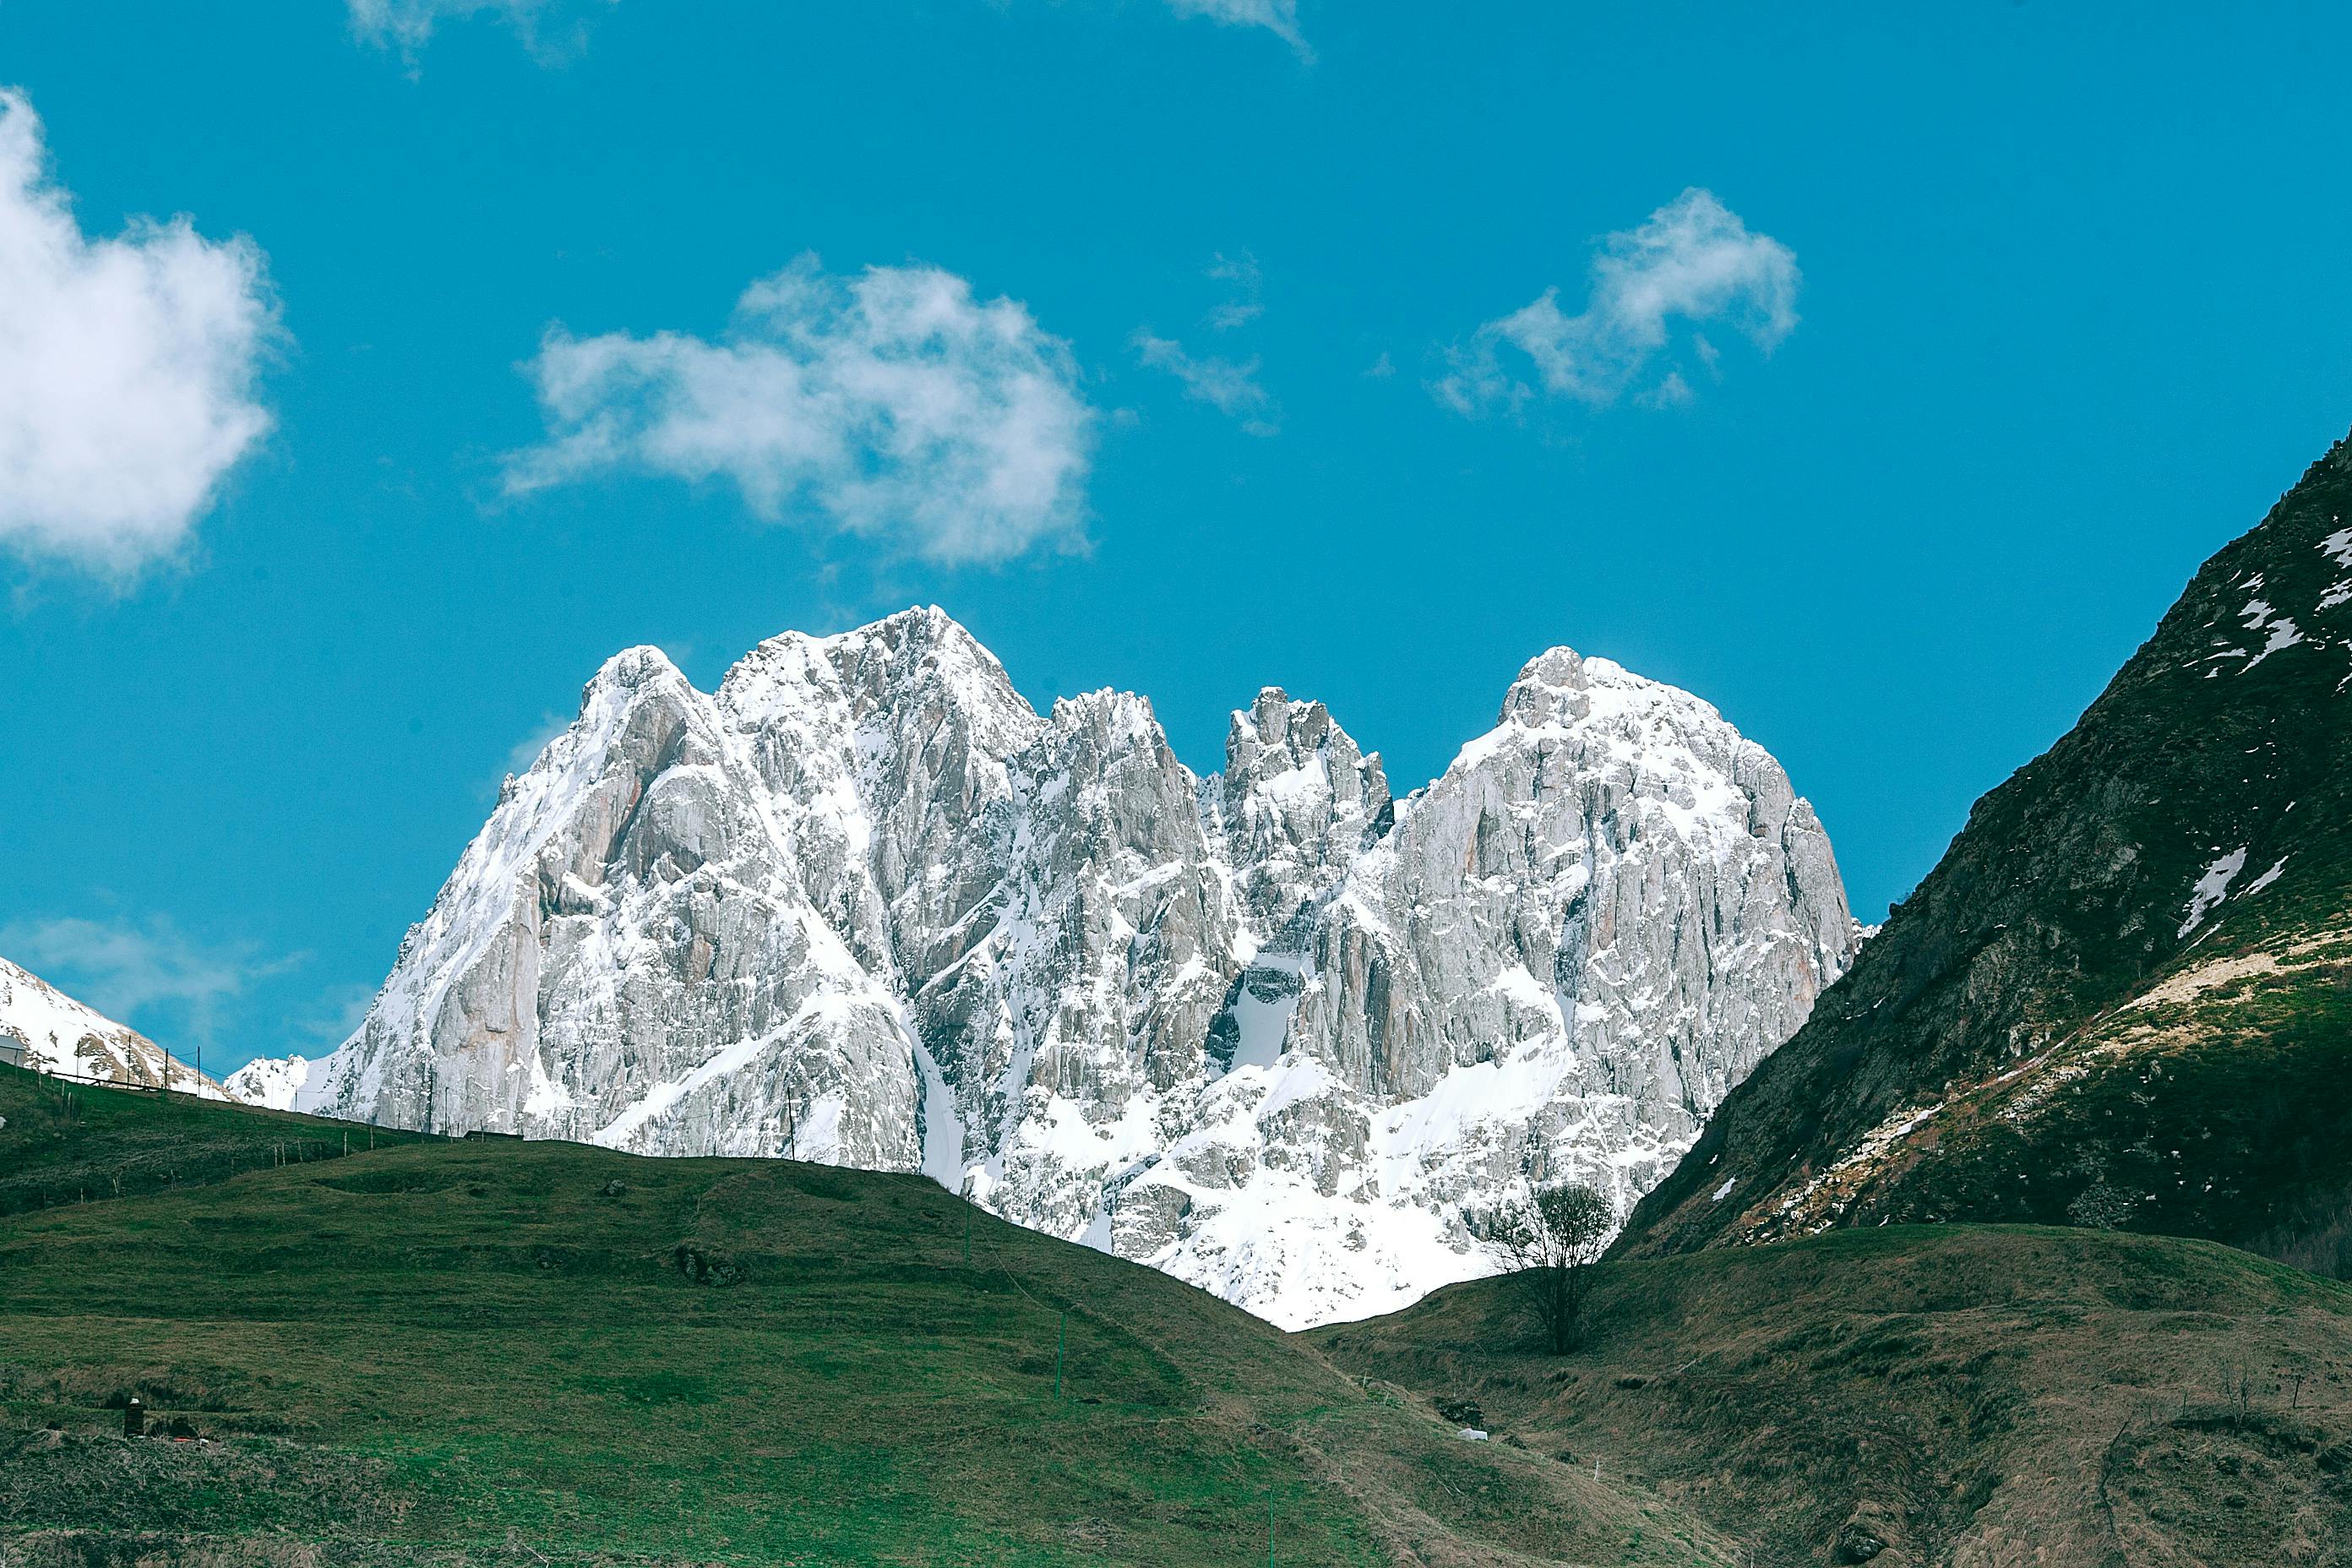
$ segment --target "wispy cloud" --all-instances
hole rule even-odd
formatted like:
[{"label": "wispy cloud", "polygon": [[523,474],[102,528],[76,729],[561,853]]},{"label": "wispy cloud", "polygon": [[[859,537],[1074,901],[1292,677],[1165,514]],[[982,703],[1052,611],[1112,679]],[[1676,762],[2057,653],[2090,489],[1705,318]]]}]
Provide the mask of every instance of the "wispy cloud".
[{"label": "wispy cloud", "polygon": [[1233,259],[1219,252],[1204,273],[1208,279],[1228,285],[1231,297],[1212,310],[1205,321],[1213,330],[1223,333],[1247,325],[1263,313],[1261,272],[1255,256],[1246,251]]},{"label": "wispy cloud", "polygon": [[530,732],[517,741],[504,758],[501,778],[520,775],[528,771],[551,742],[568,728],[572,721],[566,716],[550,710],[543,712]]},{"label": "wispy cloud", "polygon": [[[1687,379],[1671,360],[1674,323],[1723,322],[1743,331],[1768,353],[1796,326],[1795,300],[1801,279],[1792,251],[1772,237],[1753,232],[1710,192],[1692,187],[1636,228],[1606,236],[1591,264],[1591,292],[1582,312],[1570,316],[1560,309],[1556,287],[1513,314],[1487,323],[1452,354],[1449,374],[1431,385],[1432,394],[1457,411],[1470,415],[1498,405],[1517,407],[1539,392],[1601,406],[1629,395],[1649,406],[1687,402],[1693,395]],[[1712,374],[1718,360],[1716,346],[1694,331],[1690,350]],[[1522,377],[1531,368],[1535,386]]]},{"label": "wispy cloud", "polygon": [[[561,59],[583,47],[592,16],[618,4],[618,0],[346,0],[352,31],[363,40],[396,48],[412,62],[442,23],[478,17],[509,26],[531,53],[544,59]],[[1165,0],[1177,16],[1205,18],[1223,25],[1267,29],[1287,43],[1303,61],[1315,58],[1298,26],[1296,0]]]},{"label": "wispy cloud", "polygon": [[168,920],[160,917],[140,923],[68,918],[15,921],[0,929],[0,952],[102,1012],[150,1034],[168,1034],[175,1040],[212,1045],[217,1034],[222,1005],[243,993],[249,984],[284,972],[306,961],[306,953],[270,958],[253,943],[208,944],[191,939]]},{"label": "wispy cloud", "polygon": [[509,458],[505,486],[518,495],[616,469],[734,483],[760,517],[811,516],[937,563],[1002,561],[1040,543],[1078,538],[1096,421],[1066,343],[1040,329],[1024,306],[1006,298],[979,302],[966,280],[935,267],[872,268],[850,279],[829,277],[808,257],[747,289],[719,341],[674,332],[578,338],[555,326],[528,366],[548,421],[548,441]]},{"label": "wispy cloud", "polygon": [[610,8],[618,0],[347,0],[352,32],[365,41],[395,47],[412,62],[441,23],[478,17],[509,26],[530,53],[543,60],[560,59],[577,52],[585,43],[587,26],[594,14]]},{"label": "wispy cloud", "polygon": [[1254,357],[1241,363],[1214,357],[1194,357],[1179,342],[1139,329],[1131,339],[1139,360],[1144,365],[1167,371],[1180,381],[1188,398],[1203,403],[1239,421],[1245,431],[1263,437],[1279,434],[1278,414],[1267,391],[1255,380],[1259,362]]},{"label": "wispy cloud", "polygon": [[1168,0],[1169,6],[1180,16],[1206,18],[1224,25],[1260,27],[1271,31],[1288,44],[1302,60],[1312,62],[1314,56],[1298,27],[1297,0]]},{"label": "wispy cloud", "polygon": [[120,579],[181,549],[228,470],[261,441],[272,420],[255,395],[261,362],[278,330],[261,252],[248,239],[205,240],[185,216],[164,222],[135,220],[119,238],[89,240],[72,213],[68,194],[50,178],[40,121],[22,91],[0,89],[0,542],[28,559],[54,561]]},{"label": "wispy cloud", "polygon": [[361,1028],[376,993],[366,985],[348,984],[328,987],[293,1023],[294,1029],[314,1053],[323,1054],[346,1041]]},{"label": "wispy cloud", "polygon": [[[1267,437],[1279,433],[1280,408],[1257,379],[1260,360],[1192,354],[1181,341],[1160,336],[1147,327],[1138,329],[1129,340],[1142,365],[1169,373],[1180,382],[1188,399],[1204,403],[1239,422],[1248,434]],[[1202,326],[1221,335],[1249,326],[1264,314],[1262,273],[1255,256],[1244,250],[1233,257],[1218,252],[1202,276],[1223,286],[1225,296],[1202,317]]]}]

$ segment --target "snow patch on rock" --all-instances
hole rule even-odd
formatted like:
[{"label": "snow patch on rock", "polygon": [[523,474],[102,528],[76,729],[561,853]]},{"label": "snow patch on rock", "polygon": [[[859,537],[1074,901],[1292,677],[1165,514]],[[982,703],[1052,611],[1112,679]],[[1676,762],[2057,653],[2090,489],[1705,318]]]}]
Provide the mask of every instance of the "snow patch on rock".
[{"label": "snow patch on rock", "polygon": [[2192,888],[2186,910],[2186,917],[2177,932],[2177,937],[2185,938],[2194,931],[2226,896],[2231,882],[2244,867],[2248,847],[2241,846],[2236,849],[2218,857],[2210,863]]}]

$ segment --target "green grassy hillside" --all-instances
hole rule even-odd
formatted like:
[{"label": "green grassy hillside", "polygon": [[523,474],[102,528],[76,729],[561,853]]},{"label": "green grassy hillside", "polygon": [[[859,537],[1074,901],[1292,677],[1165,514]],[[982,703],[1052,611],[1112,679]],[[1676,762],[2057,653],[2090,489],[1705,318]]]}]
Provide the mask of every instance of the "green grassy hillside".
[{"label": "green grassy hillside", "polygon": [[[1803,1241],[1604,1266],[1589,1347],[1567,1359],[1538,1354],[1524,1296],[1507,1279],[1454,1288],[1396,1317],[1291,1337],[1161,1275],[992,1221],[924,1180],[776,1162],[644,1160],[571,1144],[416,1140],[343,1156],[341,1126],[153,1096],[57,1088],[0,1071],[0,1191],[31,1192],[121,1162],[178,1184],[0,1216],[0,1552],[21,1564],[761,1563],[1233,1564],[1579,1563],[2335,1563],[2352,1558],[2352,1289],[2210,1244],[2084,1231],[1943,1226],[1840,1230]],[[118,1410],[131,1394],[213,1442],[126,1441]],[[1465,1442],[1440,1405],[1475,1401],[1496,1441]]]},{"label": "green grassy hillside", "polygon": [[[1731,1562],[1720,1542],[1637,1489],[1503,1443],[1467,1443],[1423,1405],[1360,1386],[1303,1342],[1157,1273],[990,1220],[927,1181],[775,1162],[642,1159],[560,1143],[428,1142],[341,1155],[341,1129],[161,1098],[87,1089],[65,1129],[23,1109],[52,1093],[23,1074],[0,1073],[0,1185],[23,1176],[55,1196],[58,1170],[107,1170],[107,1138],[152,1155],[178,1124],[189,1147],[244,1147],[246,1157],[183,1162],[164,1191],[39,1208],[0,1218],[0,1541],[10,1563],[982,1563],[1318,1564]],[[131,1394],[217,1440],[210,1446],[121,1439],[117,1409]],[[277,1145],[308,1133],[329,1158],[278,1164]]]},{"label": "green grassy hillside", "polygon": [[98,1089],[0,1066],[0,1215],[215,1183],[235,1174],[417,1142],[423,1135],[171,1095]]},{"label": "green grassy hillside", "polygon": [[2352,1560],[2352,1289],[2212,1244],[2084,1231],[1943,1226],[1836,1231],[1808,1240],[1601,1266],[1589,1346],[1568,1358],[1543,1355],[1523,1291],[1508,1279],[1454,1286],[1401,1314],[1308,1335],[1345,1368],[1431,1399],[1475,1400],[1494,1431],[1603,1477],[1625,1475],[1744,1543],[1754,1563],[2031,1564],[2117,1568],[2221,1564],[2332,1564]]}]

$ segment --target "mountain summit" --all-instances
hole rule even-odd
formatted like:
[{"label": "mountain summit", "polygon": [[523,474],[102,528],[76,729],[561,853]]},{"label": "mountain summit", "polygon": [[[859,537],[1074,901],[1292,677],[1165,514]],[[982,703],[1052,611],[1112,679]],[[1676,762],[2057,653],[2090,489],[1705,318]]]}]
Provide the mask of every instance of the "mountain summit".
[{"label": "mountain summit", "polygon": [[2207,561],[2153,634],[2066,736],[1979,802],[1951,847],[1789,1045],[1733,1094],[1682,1166],[1643,1203],[1618,1246],[1626,1254],[1657,1253],[1864,1224],[1945,1219],[2014,1220],[2155,1231],[2224,1240],[2323,1272],[2352,1273],[2352,1156],[2341,1134],[2352,1110],[2352,447],[2339,442],[2253,529]]},{"label": "mountain summit", "polygon": [[1147,700],[1106,689],[1034,710],[971,634],[938,609],[914,609],[838,637],[779,636],[751,652],[706,696],[651,647],[615,655],[585,688],[579,719],[514,780],[402,952],[361,1028],[325,1062],[257,1064],[233,1086],[264,1101],[440,1131],[499,1129],[653,1152],[776,1155],[920,1172],[1019,1222],[1156,1265],[1288,1326],[1384,1310],[1496,1266],[1475,1235],[1476,1215],[1528,1178],[1597,1180],[1626,1206],[1669,1168],[1720,1099],[1790,1034],[1857,944],[1827,837],[1777,763],[1696,697],[1559,648],[1527,665],[1497,720],[1433,784],[1404,797],[1323,707],[1269,688],[1232,717],[1224,773],[1199,779],[1174,757]]}]

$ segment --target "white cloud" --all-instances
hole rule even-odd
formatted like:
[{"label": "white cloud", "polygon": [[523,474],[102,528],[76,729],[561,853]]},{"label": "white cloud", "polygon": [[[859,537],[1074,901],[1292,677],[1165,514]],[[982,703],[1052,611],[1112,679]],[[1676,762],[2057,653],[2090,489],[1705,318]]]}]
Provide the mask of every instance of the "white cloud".
[{"label": "white cloud", "polygon": [[304,961],[306,954],[265,961],[253,944],[210,946],[189,940],[167,919],[156,918],[144,924],[60,918],[14,922],[0,929],[0,952],[108,1016],[152,1034],[154,1011],[161,1008],[181,1037],[208,1043],[215,1034],[219,1004],[242,993],[250,982],[280,973]]},{"label": "white cloud", "polygon": [[1132,338],[1139,361],[1147,366],[1167,371],[1180,381],[1188,398],[1206,404],[1240,421],[1244,429],[1254,436],[1272,436],[1279,433],[1278,414],[1267,391],[1255,380],[1259,363],[1255,357],[1242,363],[1213,357],[1193,357],[1178,342],[1156,336],[1147,330],[1139,330]]},{"label": "white cloud", "polygon": [[221,478],[267,434],[272,419],[254,396],[260,362],[278,331],[260,252],[247,238],[205,241],[184,216],[164,223],[136,219],[115,239],[85,238],[66,192],[50,179],[40,121],[21,90],[0,89],[0,542],[32,559],[49,558],[121,577],[178,549],[212,502]]},{"label": "white cloud", "polygon": [[1303,60],[1314,58],[1297,26],[1297,0],[1168,0],[1169,6],[1180,16],[1207,18],[1224,25],[1265,27],[1286,40]]},{"label": "white cloud", "polygon": [[[1450,374],[1431,387],[1440,400],[1467,415],[1496,404],[1517,405],[1535,395],[1501,353],[1507,347],[1524,356],[1543,393],[1600,405],[1627,395],[1651,406],[1687,402],[1694,393],[1677,366],[1660,363],[1672,349],[1672,323],[1721,321],[1745,332],[1766,353],[1786,338],[1798,322],[1794,306],[1801,278],[1792,251],[1769,236],[1754,233],[1710,193],[1694,187],[1652,215],[1639,228],[1608,235],[1592,262],[1591,294],[1581,314],[1562,312],[1555,287],[1518,311],[1482,326],[1469,345],[1454,351]],[[1718,363],[1716,345],[1694,331],[1691,350],[1711,374]]]},{"label": "white cloud", "polygon": [[[1250,434],[1267,437],[1279,433],[1279,411],[1267,390],[1256,380],[1260,362],[1254,356],[1244,361],[1214,356],[1194,356],[1177,340],[1163,338],[1142,327],[1130,339],[1141,364],[1170,373],[1181,383],[1188,398],[1209,405],[1236,421]],[[1227,297],[1202,317],[1204,326],[1220,334],[1248,326],[1263,314],[1261,270],[1253,254],[1244,251],[1233,258],[1218,252],[1202,276],[1226,287]]]},{"label": "white cloud", "polygon": [[442,22],[478,17],[501,22],[512,28],[529,50],[543,58],[559,58],[583,44],[588,13],[617,5],[617,0],[347,0],[353,33],[371,42],[396,47],[412,60]]},{"label": "white cloud", "polygon": [[553,327],[528,367],[550,426],[547,444],[511,456],[505,484],[518,494],[614,469],[734,482],[757,514],[773,521],[796,509],[934,561],[1000,561],[1041,542],[1078,537],[1096,416],[1078,389],[1078,373],[1066,343],[1041,330],[1024,305],[1003,298],[978,303],[965,279],[934,267],[872,268],[852,279],[827,278],[809,257],[748,289],[718,342],[675,332],[578,338]]},{"label": "white cloud", "polygon": [[572,719],[551,710],[544,710],[530,731],[514,742],[501,759],[498,773],[481,783],[477,792],[485,802],[499,797],[509,781],[527,773],[551,741],[569,728]]}]

